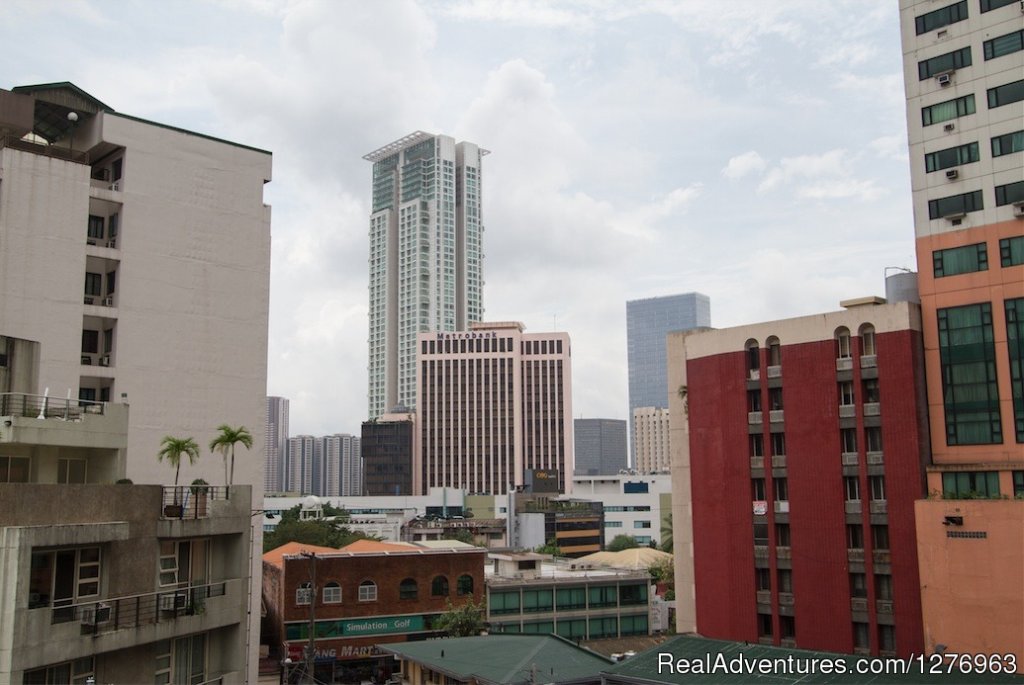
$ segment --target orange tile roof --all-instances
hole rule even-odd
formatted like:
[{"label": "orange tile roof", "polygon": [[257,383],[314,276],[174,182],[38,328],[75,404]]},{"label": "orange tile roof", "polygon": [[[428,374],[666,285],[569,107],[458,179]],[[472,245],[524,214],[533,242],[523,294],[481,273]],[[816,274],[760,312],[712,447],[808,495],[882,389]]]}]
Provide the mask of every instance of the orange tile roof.
[{"label": "orange tile roof", "polygon": [[289,542],[263,554],[263,560],[276,566],[283,567],[283,557],[289,555],[298,555],[303,552],[324,553],[337,553],[338,549],[315,545],[310,545],[298,542]]},{"label": "orange tile roof", "polygon": [[405,552],[420,551],[423,549],[418,546],[406,543],[386,542],[364,539],[360,539],[340,549],[340,551],[349,553],[360,554],[365,554],[391,552]]}]

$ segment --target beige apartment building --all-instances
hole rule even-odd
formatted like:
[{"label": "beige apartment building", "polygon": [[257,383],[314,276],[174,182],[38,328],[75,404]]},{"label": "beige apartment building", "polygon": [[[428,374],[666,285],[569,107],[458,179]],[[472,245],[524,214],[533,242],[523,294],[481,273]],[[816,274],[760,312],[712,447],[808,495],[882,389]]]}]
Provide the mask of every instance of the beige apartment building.
[{"label": "beige apartment building", "polygon": [[570,339],[567,333],[524,333],[524,325],[518,322],[474,323],[468,331],[452,333],[422,333],[418,335],[418,364],[420,372],[420,393],[415,415],[420,444],[414,464],[414,492],[425,493],[432,487],[457,487],[474,494],[504,494],[508,488],[525,485],[528,470],[558,471],[558,492],[571,493],[573,466],[572,384]]},{"label": "beige apartment building", "polygon": [[669,412],[667,408],[655,407],[639,407],[633,410],[633,428],[635,455],[635,468],[640,473],[666,473],[670,470],[671,460],[669,449]]},{"label": "beige apartment building", "polygon": [[[122,474],[137,483],[170,483],[174,472],[156,459],[163,436],[193,437],[203,449],[197,465],[182,465],[181,483],[200,477],[217,486],[224,482],[223,461],[205,450],[220,424],[248,427],[254,438],[252,450],[238,449],[233,482],[263,487],[264,444],[270,236],[270,209],[264,202],[262,190],[271,177],[271,156],[268,152],[120,113],[68,82],[0,89],[0,334],[38,343],[38,373],[27,393],[89,402],[130,404]],[[258,630],[258,599],[253,608],[251,630]],[[255,679],[255,657],[249,677]],[[254,531],[258,548],[261,530]]]}]

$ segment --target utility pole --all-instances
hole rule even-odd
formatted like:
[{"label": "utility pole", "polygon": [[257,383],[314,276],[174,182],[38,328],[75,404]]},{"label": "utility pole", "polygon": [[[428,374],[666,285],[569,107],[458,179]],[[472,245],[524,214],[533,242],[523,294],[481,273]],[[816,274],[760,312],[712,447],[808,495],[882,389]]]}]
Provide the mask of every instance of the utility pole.
[{"label": "utility pole", "polygon": [[305,683],[316,683],[315,674],[315,606],[317,594],[316,573],[317,559],[315,553],[303,551],[301,555],[309,560],[310,575],[308,639],[305,658]]}]

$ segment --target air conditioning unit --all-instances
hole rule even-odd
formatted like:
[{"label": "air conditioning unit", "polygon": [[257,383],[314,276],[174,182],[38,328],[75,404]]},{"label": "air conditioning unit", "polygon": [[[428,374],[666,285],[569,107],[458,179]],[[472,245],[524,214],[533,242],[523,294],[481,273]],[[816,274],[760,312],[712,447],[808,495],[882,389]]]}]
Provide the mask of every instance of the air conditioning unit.
[{"label": "air conditioning unit", "polygon": [[950,180],[956,179],[958,176],[958,170],[954,168],[955,169],[950,169],[946,171],[946,178]]},{"label": "air conditioning unit", "polygon": [[97,243],[95,239],[89,238],[87,240],[87,245],[91,245],[93,246],[97,245]]},{"label": "air conditioning unit", "polygon": [[[111,297],[107,297],[103,299],[103,306],[111,307],[114,306],[113,298]],[[948,172],[947,175],[948,177]]]},{"label": "air conditioning unit", "polygon": [[84,299],[84,304],[89,305],[95,304],[94,303],[94,298],[89,296],[85,296]]},{"label": "air conditioning unit", "polygon": [[939,85],[944,87],[949,85],[951,82],[951,73],[943,73],[936,76],[936,80]]},{"label": "air conditioning unit", "polygon": [[92,363],[92,359],[90,355],[82,355],[80,360],[82,365],[91,365]]},{"label": "air conditioning unit", "polygon": [[110,248],[116,248],[116,239],[112,239],[107,242],[107,247]]},{"label": "air conditioning unit", "polygon": [[110,604],[101,603],[81,608],[81,624],[91,626],[107,623],[111,620],[111,614],[112,610]]},{"label": "air conditioning unit", "polygon": [[961,220],[966,216],[965,212],[958,212],[945,215],[942,217],[952,222],[957,222]]},{"label": "air conditioning unit", "polygon": [[948,132],[953,130],[955,129],[955,125],[953,122],[949,122],[944,125],[944,130]]},{"label": "air conditioning unit", "polygon": [[185,608],[187,601],[187,595],[183,591],[159,596],[159,608],[163,611],[174,611]]},{"label": "air conditioning unit", "polygon": [[110,186],[110,190],[115,191],[120,191],[120,180],[118,180],[113,182]]},{"label": "air conditioning unit", "polygon": [[1013,205],[1013,213],[1016,218],[1024,218],[1024,202],[1014,202]]},{"label": "air conditioning unit", "polygon": [[99,357],[99,366],[106,367],[110,367],[110,355],[104,355]]}]

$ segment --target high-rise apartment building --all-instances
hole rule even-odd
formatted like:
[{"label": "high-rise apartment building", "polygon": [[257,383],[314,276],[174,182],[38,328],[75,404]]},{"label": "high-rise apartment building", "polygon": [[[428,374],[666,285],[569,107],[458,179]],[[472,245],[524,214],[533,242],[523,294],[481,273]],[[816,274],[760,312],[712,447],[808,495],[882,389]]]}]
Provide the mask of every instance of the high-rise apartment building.
[{"label": "high-rise apartment building", "polygon": [[836,652],[906,656],[922,653],[923,639],[914,507],[922,495],[928,440],[919,306],[911,302],[885,304],[873,297],[846,302],[844,311],[713,331],[669,335],[669,384],[680,390],[671,399],[673,508],[679,631],[696,631],[708,637]]},{"label": "high-rise apartment building", "polygon": [[574,419],[574,475],[614,475],[627,467],[627,421],[614,419]]},{"label": "high-rise apartment building", "polygon": [[926,651],[945,645],[951,653],[1017,653],[1024,642],[1024,595],[1020,592],[1024,552],[1024,334],[1024,13],[1018,0],[966,0],[958,2],[900,0],[912,188],[931,431],[931,463],[928,469],[928,497],[916,505]]},{"label": "high-rise apartment building", "polygon": [[[263,484],[270,237],[270,208],[264,203],[263,188],[271,177],[271,153],[120,113],[71,84],[57,83],[0,90],[0,334],[40,343],[39,372],[30,393],[99,402],[130,403],[124,475],[137,483],[169,483],[175,472],[156,459],[163,436],[193,437],[201,447],[211,442],[219,424],[248,427],[254,438],[252,449],[238,448],[233,482],[254,486],[254,507],[259,508]],[[221,460],[204,455],[195,465],[182,464],[182,482],[201,477],[215,485],[224,479]],[[248,637],[259,630],[259,596],[254,596],[248,628],[234,636],[250,649],[251,679],[255,679],[257,640]],[[253,529],[252,547],[260,548],[261,528]]]},{"label": "high-rise apartment building", "polygon": [[264,478],[264,492],[285,492],[286,472],[286,460],[289,432],[289,399],[281,397],[268,396],[265,428],[266,434],[266,454]]},{"label": "high-rise apartment building", "polygon": [[363,157],[373,163],[372,213],[370,218],[369,293],[369,419],[375,418],[397,406],[415,408],[417,400],[416,335],[428,331],[459,331],[482,319],[482,277],[481,158],[488,152],[469,142],[456,143],[452,137],[416,131]]},{"label": "high-rise apartment building", "polygon": [[469,493],[502,494],[510,487],[525,485],[527,470],[558,471],[558,492],[570,492],[573,467],[572,383],[570,342],[567,333],[525,333],[521,322],[477,323],[464,332],[419,334],[420,400],[416,412],[416,426],[420,436],[416,468],[421,478],[419,494],[440,486],[463,488]]},{"label": "high-rise apartment building", "polygon": [[326,497],[343,496],[357,496],[362,494],[362,464],[360,438],[347,434],[335,434],[317,438],[315,444],[314,468],[317,474],[314,479],[315,485],[313,494]]},{"label": "high-rise apartment building", "polygon": [[318,439],[311,435],[300,435],[288,438],[287,446],[285,491],[303,494],[314,494],[315,488],[320,482],[314,480],[315,445]]},{"label": "high-rise apartment building", "polygon": [[634,468],[641,473],[669,472],[671,464],[669,445],[669,412],[667,408],[649,407],[639,407],[633,411],[634,442],[635,454]]},{"label": "high-rise apartment building", "polygon": [[[711,327],[710,300],[706,295],[693,292],[631,301],[626,302],[627,318],[627,344],[629,411],[629,422],[635,422],[634,412],[641,407],[668,408],[666,336],[669,332]],[[636,465],[636,425],[631,428],[631,464]]]}]

